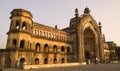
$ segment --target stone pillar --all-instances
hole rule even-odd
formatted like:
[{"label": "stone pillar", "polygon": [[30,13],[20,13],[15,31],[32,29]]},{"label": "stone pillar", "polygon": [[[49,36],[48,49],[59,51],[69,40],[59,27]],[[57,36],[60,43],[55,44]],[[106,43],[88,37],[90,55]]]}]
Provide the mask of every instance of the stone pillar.
[{"label": "stone pillar", "polygon": [[79,39],[79,61],[80,63],[84,63],[85,61],[85,60],[84,47],[84,39],[82,31],[79,36],[80,36]]},{"label": "stone pillar", "polygon": [[12,38],[11,40],[8,36],[7,47],[8,48],[12,48]]},{"label": "stone pillar", "polygon": [[17,60],[16,63],[16,68],[19,68],[20,64],[20,61]]},{"label": "stone pillar", "polygon": [[11,48],[13,46],[11,44],[13,43],[10,41],[12,41],[9,37],[8,35],[8,37],[6,47],[7,48]]},{"label": "stone pillar", "polygon": [[6,52],[2,53],[1,64],[2,67],[6,66],[5,65],[5,53]]},{"label": "stone pillar", "polygon": [[27,48],[27,42],[28,41],[24,40],[24,48]]},{"label": "stone pillar", "polygon": [[20,39],[18,38],[17,42],[17,46],[15,47],[20,48]]},{"label": "stone pillar", "polygon": [[11,21],[9,29],[10,32],[13,28],[13,26],[11,25],[15,24]]},{"label": "stone pillar", "polygon": [[27,41],[27,49],[30,49],[30,43],[31,42]]},{"label": "stone pillar", "polygon": [[95,43],[96,41],[95,46],[95,53],[97,58],[99,58],[99,52],[100,54],[99,50],[98,39],[99,38],[95,37]]},{"label": "stone pillar", "polygon": [[17,69],[18,65],[18,55],[19,51],[15,51],[13,56],[15,57],[11,60],[13,60],[15,64],[14,65]]},{"label": "stone pillar", "polygon": [[15,20],[11,20],[11,29],[15,29],[16,27],[16,21]]},{"label": "stone pillar", "polygon": [[33,42],[32,46],[31,46],[34,51],[35,49],[35,42]]},{"label": "stone pillar", "polygon": [[16,62],[15,53],[14,56],[13,54],[11,58],[10,56],[11,60],[11,67],[15,68],[16,66]]},{"label": "stone pillar", "polygon": [[20,31],[22,28],[22,21],[19,21],[20,25]]},{"label": "stone pillar", "polygon": [[10,30],[16,29],[16,22],[15,21],[11,21],[10,28]]},{"label": "stone pillar", "polygon": [[99,42],[100,44],[99,43],[100,53],[100,61],[103,62],[104,58],[103,48],[102,35],[100,34]]}]

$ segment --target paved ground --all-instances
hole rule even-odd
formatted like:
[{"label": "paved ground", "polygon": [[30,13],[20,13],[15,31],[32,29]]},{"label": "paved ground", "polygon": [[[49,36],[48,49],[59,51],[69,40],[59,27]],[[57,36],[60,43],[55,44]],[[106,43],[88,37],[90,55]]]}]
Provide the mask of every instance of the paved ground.
[{"label": "paved ground", "polygon": [[92,65],[79,66],[65,67],[50,68],[40,69],[36,69],[22,70],[18,69],[6,68],[2,70],[5,71],[120,71],[120,64],[96,64]]}]

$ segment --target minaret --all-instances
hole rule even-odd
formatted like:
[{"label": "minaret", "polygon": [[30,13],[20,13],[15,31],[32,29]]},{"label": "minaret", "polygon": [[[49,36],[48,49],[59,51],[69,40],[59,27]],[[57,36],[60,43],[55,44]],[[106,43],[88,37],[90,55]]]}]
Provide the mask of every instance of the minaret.
[{"label": "minaret", "polygon": [[106,42],[104,33],[103,36],[103,42]]},{"label": "minaret", "polygon": [[79,16],[77,7],[75,10],[75,17],[78,17]]},{"label": "minaret", "polygon": [[71,32],[75,32],[80,19],[79,17],[79,13],[77,12],[79,12],[77,8],[75,10],[75,17],[73,17],[70,21],[69,27],[70,27]]},{"label": "minaret", "polygon": [[99,26],[98,24],[100,31],[100,33],[102,33],[102,29],[101,22],[99,22]]}]

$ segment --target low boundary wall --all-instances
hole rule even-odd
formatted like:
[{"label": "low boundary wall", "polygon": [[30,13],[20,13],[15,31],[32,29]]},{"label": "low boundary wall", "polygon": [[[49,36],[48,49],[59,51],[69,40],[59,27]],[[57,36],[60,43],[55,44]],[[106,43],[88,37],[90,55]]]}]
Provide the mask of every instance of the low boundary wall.
[{"label": "low boundary wall", "polygon": [[72,66],[82,65],[86,65],[86,63],[81,63],[83,64],[77,63],[65,63],[61,64],[50,64],[38,65],[25,65],[24,64],[23,69],[27,69],[38,68],[44,68],[55,67],[59,67]]}]

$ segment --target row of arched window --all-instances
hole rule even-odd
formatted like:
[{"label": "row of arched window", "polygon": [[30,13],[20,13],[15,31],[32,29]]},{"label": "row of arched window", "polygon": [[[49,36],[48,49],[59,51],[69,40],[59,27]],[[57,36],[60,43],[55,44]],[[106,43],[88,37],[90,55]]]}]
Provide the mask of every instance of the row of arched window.
[{"label": "row of arched window", "polygon": [[[40,61],[37,57],[35,60],[35,64],[37,65],[41,62]],[[48,64],[48,58],[45,58],[44,60],[44,64]],[[54,58],[53,61],[54,64],[58,63],[57,60],[57,58]],[[61,63],[65,63],[65,59],[63,58],[61,58]]]},{"label": "row of arched window", "polygon": [[37,30],[33,30],[33,34],[40,36],[45,36],[43,37],[54,39],[61,40],[65,41],[66,39],[66,37],[65,36],[61,36],[61,34],[59,37],[59,35],[47,32],[45,32]]},{"label": "row of arched window", "polygon": [[[17,21],[19,20],[16,21],[14,26],[11,25],[11,29],[13,27],[15,29],[19,29],[26,30],[27,28],[27,23],[25,21],[21,23],[21,21]],[[15,23],[13,21],[10,23]]]},{"label": "row of arched window", "polygon": [[[27,26],[26,22],[23,22],[22,25],[22,29],[25,30],[26,30]],[[16,29],[20,29],[20,22],[18,21],[16,21]]]},{"label": "row of arched window", "polygon": [[[12,43],[12,47],[15,48],[17,47],[17,40],[15,39],[13,39]],[[22,40],[20,42],[20,48],[24,48],[25,42],[26,41]]]},{"label": "row of arched window", "polygon": [[[71,51],[71,49],[68,45],[67,49],[63,46],[61,46],[61,52],[63,52],[67,51],[67,53],[70,53]],[[49,48],[48,44],[45,44],[44,47],[44,52],[48,53],[49,52]],[[36,52],[40,52],[40,48],[41,50],[40,45],[38,42],[36,45],[35,51],[36,49]],[[58,48],[57,45],[54,45],[53,48],[53,52],[56,53],[58,52]]]},{"label": "row of arched window", "polygon": [[[67,50],[67,53],[70,53],[72,49],[68,46],[69,47],[61,46],[60,50],[62,51],[60,52],[66,52]],[[36,43],[35,48],[36,53],[37,52],[41,52],[41,48],[40,43]],[[44,46],[43,51],[47,53],[48,53],[50,48],[48,44],[44,44]],[[12,47],[15,48],[17,47],[17,41],[18,40],[14,39],[12,41]],[[22,48],[25,48],[25,41],[23,40],[20,41],[20,46],[18,47]],[[53,45],[53,49],[52,47],[54,53],[57,53],[58,52],[58,48],[57,45]],[[29,47],[31,48],[31,42]]]}]

